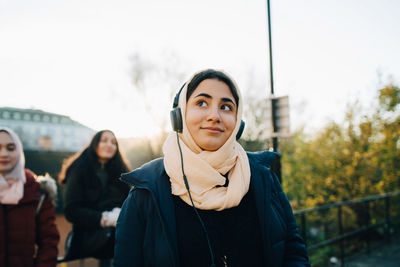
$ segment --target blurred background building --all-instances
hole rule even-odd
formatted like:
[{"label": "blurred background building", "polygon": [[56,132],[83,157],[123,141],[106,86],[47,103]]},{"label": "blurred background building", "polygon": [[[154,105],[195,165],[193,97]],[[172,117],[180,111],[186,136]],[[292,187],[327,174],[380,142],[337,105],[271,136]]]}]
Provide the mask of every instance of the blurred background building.
[{"label": "blurred background building", "polygon": [[24,109],[8,107],[0,107],[0,125],[8,127],[14,130],[19,136],[23,144],[24,150],[31,151],[46,151],[69,152],[75,152],[80,150],[86,145],[87,145],[94,133],[94,130],[77,122],[66,116],[35,109]]}]

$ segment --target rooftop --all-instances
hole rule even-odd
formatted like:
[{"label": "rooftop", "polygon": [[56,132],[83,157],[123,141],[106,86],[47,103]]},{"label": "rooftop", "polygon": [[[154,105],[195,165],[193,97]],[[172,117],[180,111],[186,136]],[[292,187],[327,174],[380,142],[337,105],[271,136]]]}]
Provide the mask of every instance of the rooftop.
[{"label": "rooftop", "polygon": [[85,126],[67,116],[48,112],[37,109],[26,109],[11,107],[0,107],[0,119],[12,121],[27,121],[62,124],[75,125],[85,127]]}]

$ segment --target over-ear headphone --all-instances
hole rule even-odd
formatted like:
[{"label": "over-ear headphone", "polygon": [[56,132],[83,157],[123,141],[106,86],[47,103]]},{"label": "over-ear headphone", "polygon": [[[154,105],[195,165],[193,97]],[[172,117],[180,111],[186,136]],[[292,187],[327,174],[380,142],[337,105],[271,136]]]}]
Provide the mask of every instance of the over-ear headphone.
[{"label": "over-ear headphone", "polygon": [[183,129],[183,124],[182,115],[180,107],[178,107],[180,94],[186,84],[185,82],[183,85],[175,96],[174,99],[173,104],[173,108],[170,112],[170,116],[172,128],[175,131],[179,133],[181,133]]},{"label": "over-ear headphone", "polygon": [[[170,112],[170,116],[172,128],[175,132],[181,133],[183,129],[183,124],[182,115],[180,107],[178,107],[180,94],[184,87],[185,87],[186,83],[185,83],[180,89],[176,95],[175,95],[173,103],[173,108]],[[236,135],[236,140],[240,139],[245,127],[245,123],[242,119],[241,122],[240,127]]]}]

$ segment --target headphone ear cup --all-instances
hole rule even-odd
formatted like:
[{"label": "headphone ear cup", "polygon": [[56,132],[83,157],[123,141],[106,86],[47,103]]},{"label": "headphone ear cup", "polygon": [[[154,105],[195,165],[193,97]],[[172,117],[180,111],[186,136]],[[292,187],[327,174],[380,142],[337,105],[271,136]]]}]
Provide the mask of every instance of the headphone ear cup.
[{"label": "headphone ear cup", "polygon": [[236,140],[239,140],[244,130],[245,126],[245,123],[242,119],[241,122],[240,127],[236,135]]},{"label": "headphone ear cup", "polygon": [[172,110],[171,109],[170,116],[172,128],[175,131],[181,133],[183,129],[183,124],[181,110],[179,107],[177,107]]}]

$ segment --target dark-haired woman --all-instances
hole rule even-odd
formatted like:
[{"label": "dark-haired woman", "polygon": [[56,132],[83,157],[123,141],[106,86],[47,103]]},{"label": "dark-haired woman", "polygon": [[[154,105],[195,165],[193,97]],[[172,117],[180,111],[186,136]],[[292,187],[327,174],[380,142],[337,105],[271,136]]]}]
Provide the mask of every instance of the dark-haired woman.
[{"label": "dark-haired woman", "polygon": [[[90,145],[82,151],[73,156],[64,165],[60,177],[62,182],[66,184],[64,210],[67,220],[73,224],[74,235],[84,238],[88,231],[97,231],[102,228],[108,228],[110,237],[103,247],[89,256],[101,259],[111,259],[113,255],[115,227],[120,208],[130,189],[128,185],[118,180],[122,173],[128,172],[128,168],[120,152],[117,141],[114,134],[110,130],[105,130],[96,133],[92,139]],[[86,240],[81,240],[76,248],[76,243],[70,245],[74,250],[75,257],[81,257],[78,253],[83,251],[79,246]],[[100,266],[110,265],[110,260],[101,260]],[[89,255],[81,255],[84,257]]]},{"label": "dark-haired woman", "polygon": [[133,266],[256,266],[310,266],[305,245],[299,234],[290,204],[282,190],[276,177],[265,164],[270,156],[269,152],[253,153],[246,153],[237,140],[240,131],[243,101],[232,79],[223,72],[214,70],[205,70],[194,75],[190,81],[181,90],[174,104],[173,117],[173,127],[175,131],[168,136],[163,146],[164,158],[155,160],[128,174],[122,176],[123,180],[134,186],[123,206],[117,223],[114,267]]}]

